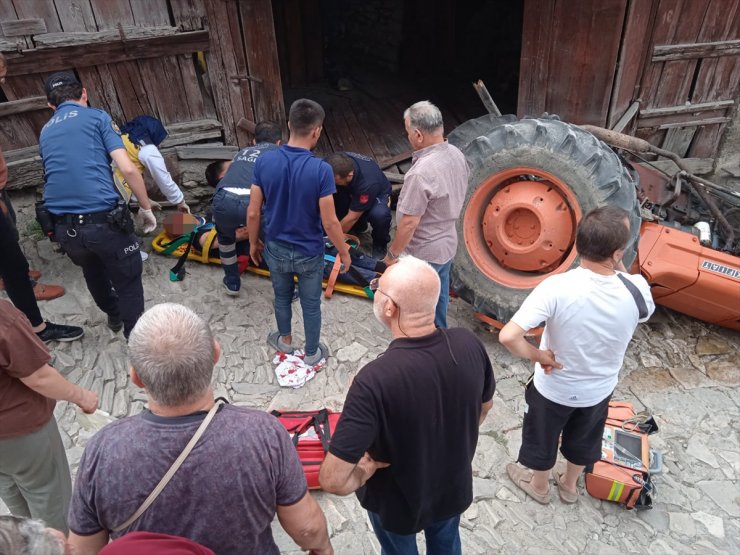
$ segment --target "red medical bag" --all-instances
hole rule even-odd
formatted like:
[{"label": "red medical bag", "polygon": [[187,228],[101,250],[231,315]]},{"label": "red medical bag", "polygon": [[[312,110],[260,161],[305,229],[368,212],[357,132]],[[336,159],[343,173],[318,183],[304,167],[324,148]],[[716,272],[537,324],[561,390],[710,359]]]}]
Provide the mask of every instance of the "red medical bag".
[{"label": "red medical bag", "polygon": [[341,414],[325,408],[320,410],[308,411],[280,411],[274,410],[270,413],[279,419],[291,436],[293,443],[296,447],[308,484],[309,489],[320,489],[318,476],[320,467],[328,451],[330,442]]}]

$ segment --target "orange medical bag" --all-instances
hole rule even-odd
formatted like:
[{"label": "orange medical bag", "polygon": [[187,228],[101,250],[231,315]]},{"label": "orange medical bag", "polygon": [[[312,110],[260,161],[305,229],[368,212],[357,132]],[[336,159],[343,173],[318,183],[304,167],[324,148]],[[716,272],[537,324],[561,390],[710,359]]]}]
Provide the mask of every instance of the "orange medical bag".
[{"label": "orange medical bag", "polygon": [[658,451],[649,449],[648,435],[658,430],[653,418],[635,414],[631,403],[611,401],[609,405],[608,415],[602,439],[602,456],[601,460],[586,468],[585,481],[587,492],[594,497],[623,504],[629,509],[652,509],[652,500],[656,490],[650,476],[660,473],[663,459]]}]

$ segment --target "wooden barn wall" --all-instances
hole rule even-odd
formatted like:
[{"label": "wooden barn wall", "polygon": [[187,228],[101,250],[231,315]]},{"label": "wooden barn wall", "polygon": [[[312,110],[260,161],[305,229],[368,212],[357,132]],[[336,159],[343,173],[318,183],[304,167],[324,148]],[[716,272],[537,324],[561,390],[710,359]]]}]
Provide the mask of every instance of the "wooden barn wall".
[{"label": "wooden barn wall", "polygon": [[[268,119],[285,124],[285,116],[270,0],[52,0],[0,0],[0,48],[8,60],[8,74],[2,89],[5,99],[0,104],[0,145],[8,160],[11,173],[11,188],[38,184],[40,171],[36,144],[41,128],[50,117],[42,85],[47,77],[55,71],[74,70],[87,90],[90,104],[106,111],[120,124],[140,114],[150,114],[162,119],[170,133],[162,152],[176,180],[182,175],[175,146],[207,140],[242,146],[251,141],[250,125],[237,125],[243,118],[252,122]],[[197,154],[197,148],[184,151],[189,161]]]},{"label": "wooden barn wall", "polygon": [[569,122],[619,128],[699,163],[714,156],[738,95],[740,76],[740,3],[736,0],[600,0],[572,2],[565,0],[525,0],[524,22],[518,107],[519,115],[538,115],[544,112],[556,113]]},{"label": "wooden barn wall", "polygon": [[[208,47],[203,17],[192,17],[199,10],[197,0],[0,0],[0,40],[8,62],[8,76],[2,88],[9,102],[0,106],[0,113],[12,111],[15,106],[24,110],[1,117],[0,146],[6,151],[35,145],[41,128],[51,113],[45,106],[43,81],[54,71],[75,70],[87,90],[91,105],[106,110],[119,124],[141,114],[155,115],[168,124],[208,119],[216,116],[212,103],[207,102],[199,81],[194,52]],[[125,39],[135,49],[133,53],[119,49]],[[18,25],[36,21],[38,27],[25,30]],[[46,32],[29,34],[42,28]],[[136,55],[142,50],[148,51],[143,56]]]}]

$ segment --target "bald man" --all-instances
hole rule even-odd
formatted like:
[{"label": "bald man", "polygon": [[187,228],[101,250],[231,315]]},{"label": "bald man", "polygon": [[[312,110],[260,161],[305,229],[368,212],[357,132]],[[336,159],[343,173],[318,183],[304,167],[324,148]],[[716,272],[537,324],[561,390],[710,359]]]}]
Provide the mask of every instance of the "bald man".
[{"label": "bald man", "polygon": [[424,529],[428,553],[460,554],[459,518],[473,500],[471,463],[478,439],[478,428],[491,408],[495,385],[491,363],[482,343],[467,329],[438,329],[435,325],[435,310],[440,290],[440,279],[431,264],[406,255],[370,285],[375,290],[374,311],[376,318],[390,330],[393,340],[384,354],[361,369],[352,383],[329,451],[320,471],[320,483],[324,490],[345,496],[355,491],[362,506],[366,509],[384,553],[416,553],[416,533]]}]

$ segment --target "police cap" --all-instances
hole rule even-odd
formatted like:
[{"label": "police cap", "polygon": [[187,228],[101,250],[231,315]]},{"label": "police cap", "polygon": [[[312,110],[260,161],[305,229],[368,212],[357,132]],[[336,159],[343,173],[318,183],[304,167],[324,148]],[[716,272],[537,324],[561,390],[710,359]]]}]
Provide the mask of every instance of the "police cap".
[{"label": "police cap", "polygon": [[55,89],[61,86],[68,85],[81,85],[80,83],[74,74],[70,72],[58,72],[51,75],[45,82],[45,92],[47,96]]}]

